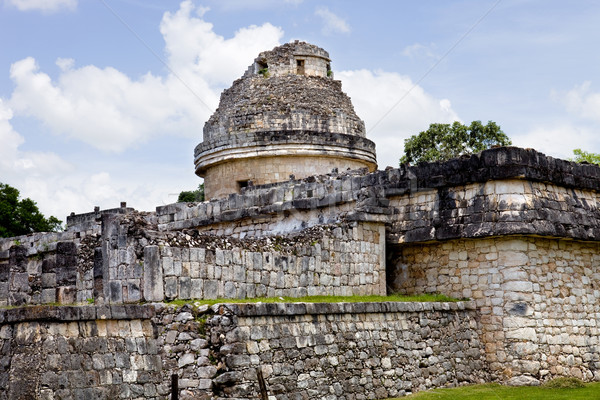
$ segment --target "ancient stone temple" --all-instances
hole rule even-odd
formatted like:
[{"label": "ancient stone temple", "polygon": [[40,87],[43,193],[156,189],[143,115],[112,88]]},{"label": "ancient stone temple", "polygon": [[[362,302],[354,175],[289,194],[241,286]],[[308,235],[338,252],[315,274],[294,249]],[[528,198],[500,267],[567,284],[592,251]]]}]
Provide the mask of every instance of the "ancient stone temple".
[{"label": "ancient stone temple", "polygon": [[[277,399],[385,399],[431,388],[492,381],[534,385],[562,375],[600,382],[600,167],[555,159],[531,149],[500,147],[451,160],[375,171],[374,150],[340,85],[331,79],[328,53],[312,45],[294,42],[260,54],[246,74],[224,93],[220,107],[205,126],[204,141],[196,150],[196,168],[212,189],[210,202],[168,204],[142,213],[126,206],[67,217],[67,231],[0,239],[0,399],[251,399],[272,396]],[[445,302],[368,302],[232,304],[230,299],[317,295],[383,295],[441,293],[458,300]],[[211,307],[198,300],[220,299]],[[280,162],[283,169],[268,169]]]},{"label": "ancient stone temple", "polygon": [[298,178],[327,173],[335,169],[342,171],[365,167],[372,171],[376,169],[375,144],[365,137],[365,125],[356,114],[349,97],[342,91],[340,81],[334,80],[328,52],[318,47],[304,42],[295,41],[259,54],[242,78],[235,81],[231,87],[222,93],[219,107],[205,124],[203,141],[195,149],[196,174],[204,178],[205,192],[208,199],[221,197],[231,193],[239,193],[240,189],[249,185],[260,185],[288,180],[291,175]]}]

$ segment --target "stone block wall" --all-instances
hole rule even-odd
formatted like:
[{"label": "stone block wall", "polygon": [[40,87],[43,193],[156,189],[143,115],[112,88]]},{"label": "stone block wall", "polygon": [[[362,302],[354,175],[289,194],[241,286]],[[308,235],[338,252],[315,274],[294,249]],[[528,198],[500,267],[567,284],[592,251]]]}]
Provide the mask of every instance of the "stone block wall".
[{"label": "stone block wall", "polygon": [[230,136],[232,143],[236,142],[235,136],[239,133],[260,132],[268,133],[273,132],[282,135],[305,132],[317,139],[317,135],[342,134],[365,138],[364,122],[356,115],[350,99],[342,90],[342,86],[340,81],[314,76],[302,76],[294,74],[266,77],[253,75],[236,80],[230,88],[222,92],[218,108],[204,126],[203,139],[209,143]]},{"label": "stone block wall", "polygon": [[[88,236],[81,239],[72,238],[68,241],[54,241],[48,240],[36,242],[31,241],[16,245],[13,243],[9,249],[0,254],[0,306],[16,306],[30,304],[67,303],[83,302],[94,297],[93,291],[94,285],[94,270],[93,259],[94,249],[99,242],[96,236]],[[48,234],[46,239],[65,239],[66,234]]]},{"label": "stone block wall", "polygon": [[327,51],[314,45],[304,42],[294,41],[275,48],[269,51],[261,52],[252,66],[248,68],[247,75],[252,74],[257,74],[261,68],[268,68],[270,76],[293,74],[297,74],[297,65],[296,60],[305,60],[304,68],[307,75],[326,77],[330,62],[329,55]]},{"label": "stone block wall", "polygon": [[0,342],[3,346],[0,367],[0,399],[114,399],[119,398],[142,399],[165,399],[170,389],[170,375],[167,370],[164,375],[162,350],[150,317],[154,315],[154,308],[146,306],[115,307],[114,309],[90,306],[76,307],[47,307],[0,310]]},{"label": "stone block wall", "polygon": [[244,188],[241,194],[231,194],[227,197],[200,203],[178,203],[157,207],[156,213],[159,231],[175,231],[191,228],[195,228],[220,235],[227,235],[236,237],[259,236],[299,232],[304,229],[315,225],[341,222],[343,216],[351,214],[358,218],[364,216],[363,220],[370,220],[366,213],[390,213],[382,207],[390,204],[385,197],[385,189],[381,187],[383,182],[398,174],[398,170],[377,172],[365,175],[366,168],[312,177],[304,179]]},{"label": "stone block wall", "polygon": [[232,243],[225,241],[213,246],[190,247],[152,246],[145,249],[144,273],[153,270],[161,271],[154,281],[145,278],[144,290],[151,290],[151,295],[144,293],[144,297],[156,301],[166,299],[183,299],[246,298],[284,296],[296,297],[320,295],[385,295],[385,232],[382,224],[356,223],[351,225],[314,229],[315,235],[309,238],[288,239],[274,238],[256,243],[244,243],[253,248],[244,248],[243,242]]},{"label": "stone block wall", "polygon": [[105,301],[113,303],[183,299],[246,298],[271,296],[342,295],[352,295],[385,294],[385,231],[382,224],[363,222],[316,227],[306,230],[302,235],[280,236],[239,240],[212,236],[193,231],[162,235],[157,232],[155,237],[150,239],[125,234],[132,226],[115,221],[111,230],[122,239],[104,241],[103,265],[109,269],[103,277]]},{"label": "stone block wall", "polygon": [[390,206],[395,208],[400,216],[391,223],[391,240],[399,242],[418,242],[422,241],[495,236],[510,234],[531,234],[558,237],[568,237],[586,240],[597,238],[600,234],[600,210],[597,206],[600,200],[598,192],[593,190],[575,189],[544,182],[529,181],[520,179],[504,179],[438,189],[422,189],[417,193],[413,193],[390,197]]},{"label": "stone block wall", "polygon": [[597,320],[600,310],[600,245],[595,243],[531,237],[513,236],[483,239],[463,239],[437,243],[407,244],[393,248],[388,273],[388,283],[394,291],[411,294],[422,293],[441,293],[460,298],[466,297],[472,299],[480,310],[486,357],[493,372],[503,379],[526,376],[536,380],[543,380],[558,376],[573,376],[587,380],[600,380],[600,329]]},{"label": "stone block wall", "polygon": [[474,304],[468,303],[403,303],[259,304],[174,307],[159,304],[149,305],[58,307],[54,306],[0,309],[0,399],[27,398],[99,398],[168,399],[175,387],[180,399],[258,398],[259,394],[257,368],[261,371],[269,395],[279,399],[340,399],[385,398],[434,387],[480,382],[488,378],[487,367],[482,355]]}]

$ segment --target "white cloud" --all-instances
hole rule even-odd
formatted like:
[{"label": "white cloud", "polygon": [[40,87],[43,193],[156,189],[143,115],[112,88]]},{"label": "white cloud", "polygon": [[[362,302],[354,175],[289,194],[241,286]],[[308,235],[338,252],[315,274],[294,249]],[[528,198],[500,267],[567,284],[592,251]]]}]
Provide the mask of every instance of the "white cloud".
[{"label": "white cloud", "polygon": [[423,57],[432,58],[438,58],[438,56],[434,50],[436,45],[432,44],[427,46],[419,43],[415,43],[404,48],[401,53],[404,56],[411,58]]},{"label": "white cloud", "polygon": [[[19,133],[15,131],[11,123],[13,112],[1,98],[0,101],[0,154],[0,173],[2,183],[6,183],[16,187],[21,191],[22,197],[29,197],[36,200],[39,188],[57,176],[65,175],[72,171],[72,166],[56,154],[48,152],[26,152],[19,149],[25,140]],[[54,207],[50,207],[43,211],[49,211]],[[54,208],[55,212],[59,208]]]},{"label": "white cloud", "polygon": [[[566,94],[562,100],[568,111],[584,118],[596,121],[600,121],[600,92],[591,92],[591,82],[587,81],[579,85],[576,86]],[[555,92],[554,97],[558,96]]]},{"label": "white cloud", "polygon": [[589,151],[591,149],[598,148],[600,141],[595,130],[586,127],[578,126],[568,123],[562,123],[549,126],[539,126],[523,134],[512,137],[513,141],[513,145],[526,148],[531,148],[551,156],[564,159],[572,158],[573,154],[572,149],[579,148]]},{"label": "white cloud", "polygon": [[229,86],[233,80],[240,77],[247,67],[260,52],[278,45],[283,35],[282,29],[267,23],[260,26],[253,25],[238,30],[233,38],[227,39],[215,33],[212,24],[205,21],[200,17],[191,16],[194,6],[191,1],[183,1],[177,13],[166,12],[159,27],[166,43],[165,50],[167,54],[169,66],[186,81],[204,80],[211,88]]},{"label": "white cloud", "polygon": [[174,73],[163,77],[147,74],[136,80],[111,67],[101,68],[90,65],[74,69],[74,61],[70,59],[57,59],[61,71],[58,81],[53,81],[48,74],[42,72],[34,59],[30,57],[14,63],[11,68],[11,76],[16,86],[10,101],[11,108],[19,114],[32,116],[40,120],[54,132],[82,141],[102,150],[119,152],[159,135],[178,135],[198,137],[203,125],[217,105],[220,91],[243,73],[259,51],[276,46],[283,34],[281,29],[268,24],[240,29],[233,38],[227,39],[214,33],[212,24],[192,15],[194,11],[202,15],[207,9],[195,8],[191,1],[184,1],[176,13],[165,13],[160,27],[166,43],[167,62]]},{"label": "white cloud", "polygon": [[324,25],[322,30],[324,34],[339,33],[349,33],[351,29],[348,23],[343,19],[332,12],[326,7],[318,7],[315,11],[315,15],[319,16],[323,21]]},{"label": "white cloud", "polygon": [[65,9],[72,10],[76,9],[78,2],[77,0],[6,0],[7,4],[14,6],[21,11],[30,11],[35,10],[45,12],[55,12],[61,9]]},{"label": "white cloud", "polygon": [[249,10],[247,9],[258,10],[266,9],[271,10],[284,6],[284,7],[289,5],[293,6],[297,6],[303,2],[303,0],[254,0],[250,1],[246,0],[228,0],[226,1],[218,0],[213,1],[214,5],[222,10],[228,11]]},{"label": "white cloud", "polygon": [[14,130],[10,121],[13,117],[13,112],[4,101],[0,98],[0,143],[3,143],[0,147],[0,175],[4,177],[11,173],[21,174],[26,173],[32,175],[43,177],[56,172],[65,172],[70,168],[69,164],[65,162],[56,155],[52,153],[38,152],[23,152],[19,151],[19,147],[25,142],[24,138]]},{"label": "white cloud", "polygon": [[88,165],[84,167],[75,165],[66,161],[57,154],[50,152],[24,151],[20,149],[25,143],[25,139],[13,127],[11,123],[13,112],[0,97],[0,182],[8,184],[19,189],[22,198],[28,197],[36,201],[43,214],[47,216],[53,215],[62,220],[72,211],[79,212],[90,212],[97,205],[104,209],[118,207],[121,201],[128,201],[129,205],[141,210],[153,210],[157,205],[176,202],[176,194],[184,188],[193,188],[195,180],[191,172],[193,168],[186,168],[188,174],[159,165],[155,166],[145,165],[139,170],[111,165],[102,165],[103,170],[96,171]]},{"label": "white cloud", "polygon": [[[133,168],[124,161],[116,166],[114,161],[103,163],[100,158],[85,165],[75,165],[52,153],[22,151],[25,138],[13,129],[11,118],[30,116],[44,124],[50,131],[107,151],[123,151],[149,139],[166,140],[164,136],[181,135],[201,140],[203,125],[217,104],[220,92],[235,79],[240,77],[259,52],[277,45],[283,34],[282,30],[270,24],[242,28],[229,39],[216,34],[211,24],[201,18],[208,9],[194,6],[185,0],[178,11],[164,14],[160,28],[165,40],[166,62],[175,73],[158,76],[149,73],[135,80],[113,67],[101,68],[92,65],[77,67],[75,59],[59,58],[56,62],[61,72],[54,78],[40,68],[35,59],[30,57],[14,63],[11,68],[11,77],[15,85],[11,98],[0,103],[0,175],[2,181],[17,187],[24,196],[36,200],[45,215],[55,215],[62,220],[70,212],[90,212],[96,204],[102,208],[118,207],[120,200],[140,210],[153,210],[157,205],[175,202],[179,191],[196,187],[200,179],[194,176],[190,153],[190,162],[183,165],[166,165],[159,160],[160,155],[152,162],[145,161]],[[196,95],[209,105],[209,110],[200,102]]]},{"label": "white cloud", "polygon": [[398,165],[398,161],[403,153],[404,139],[425,130],[432,123],[448,123],[459,119],[448,99],[437,99],[426,93],[420,86],[415,87],[410,78],[392,72],[361,70],[354,71],[344,71],[336,73],[336,78],[341,79],[343,84],[343,90],[351,96],[357,115],[365,121],[368,138],[376,142],[379,168]]},{"label": "white cloud", "polygon": [[558,117],[551,123],[541,124],[523,133],[512,137],[514,146],[533,148],[546,154],[555,157],[566,159],[573,157],[573,149],[578,148],[592,152],[600,147],[600,137],[597,133],[597,124],[600,120],[600,93],[591,91],[591,82],[586,81],[567,92],[551,91],[551,98],[565,107],[566,111],[576,117]]}]

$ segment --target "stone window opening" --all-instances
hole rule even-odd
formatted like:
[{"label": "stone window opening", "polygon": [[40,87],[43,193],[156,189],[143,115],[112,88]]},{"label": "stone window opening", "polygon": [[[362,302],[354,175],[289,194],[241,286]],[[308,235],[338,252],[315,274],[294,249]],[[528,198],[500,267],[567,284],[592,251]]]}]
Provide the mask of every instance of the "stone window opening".
[{"label": "stone window opening", "polygon": [[297,60],[297,74],[300,75],[304,75],[305,73],[305,61],[303,60]]},{"label": "stone window opening", "polygon": [[252,184],[251,180],[239,180],[238,182],[237,180],[238,188],[238,189],[240,193],[242,189],[247,187],[252,186]]},{"label": "stone window opening", "polygon": [[268,72],[268,65],[266,61],[264,60],[258,60],[260,61],[256,61],[255,69],[257,74],[265,76]]}]

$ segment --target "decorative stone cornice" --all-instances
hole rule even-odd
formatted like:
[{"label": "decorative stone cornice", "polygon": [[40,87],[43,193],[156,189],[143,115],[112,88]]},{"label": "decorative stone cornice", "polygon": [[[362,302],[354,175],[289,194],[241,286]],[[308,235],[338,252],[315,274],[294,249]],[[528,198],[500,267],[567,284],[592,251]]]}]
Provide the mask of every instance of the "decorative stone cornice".
[{"label": "decorative stone cornice", "polygon": [[374,168],[376,164],[375,145],[371,140],[353,135],[337,134],[323,134],[318,132],[304,131],[271,131],[267,132],[257,132],[238,135],[232,135],[231,140],[216,140],[202,143],[195,148],[195,158],[196,174],[202,176],[207,168],[229,160],[258,157],[295,156],[321,156],[363,160]]}]

